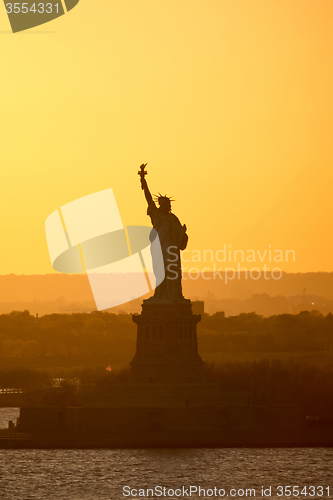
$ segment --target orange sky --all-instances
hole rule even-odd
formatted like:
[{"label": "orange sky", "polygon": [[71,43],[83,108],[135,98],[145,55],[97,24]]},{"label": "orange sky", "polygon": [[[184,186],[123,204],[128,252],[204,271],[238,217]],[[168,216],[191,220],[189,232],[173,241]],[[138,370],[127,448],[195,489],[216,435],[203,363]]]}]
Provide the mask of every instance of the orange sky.
[{"label": "orange sky", "polygon": [[140,162],[148,162],[148,182],[152,192],[167,193],[177,200],[173,205],[174,212],[188,228],[189,250],[220,249],[225,244],[237,249],[294,249],[297,261],[280,265],[286,272],[333,271],[332,205],[333,165],[332,123],[333,119],[333,0],[82,0],[74,10],[53,22],[25,33],[11,34],[4,7],[0,8],[1,114],[1,221],[0,273],[50,273],[52,269],[46,245],[44,223],[48,215],[62,205],[87,194],[112,186],[125,224],[150,224],[137,173]]}]

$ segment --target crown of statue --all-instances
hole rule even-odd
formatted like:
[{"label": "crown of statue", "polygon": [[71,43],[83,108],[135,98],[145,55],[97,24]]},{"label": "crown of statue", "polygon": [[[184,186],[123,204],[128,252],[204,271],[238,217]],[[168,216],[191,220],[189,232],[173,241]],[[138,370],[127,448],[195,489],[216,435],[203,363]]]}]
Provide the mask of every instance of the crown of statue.
[{"label": "crown of statue", "polygon": [[162,196],[160,192],[158,195],[154,195],[155,199],[156,202],[157,200],[159,204],[160,204],[166,201],[166,200],[170,203],[176,200],[171,199],[173,198],[166,196]]}]

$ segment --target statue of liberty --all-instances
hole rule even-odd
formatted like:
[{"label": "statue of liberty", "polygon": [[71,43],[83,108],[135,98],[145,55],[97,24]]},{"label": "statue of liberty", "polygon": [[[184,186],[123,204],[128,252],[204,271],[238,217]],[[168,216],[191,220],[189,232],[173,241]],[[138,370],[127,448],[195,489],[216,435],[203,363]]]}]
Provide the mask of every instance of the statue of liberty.
[{"label": "statue of liberty", "polygon": [[[154,240],[157,232],[162,250],[165,278],[161,284],[156,287],[154,295],[149,301],[159,303],[175,303],[187,301],[183,296],[182,292],[181,277],[181,268],[180,251],[186,248],[188,240],[188,236],[186,233],[186,225],[182,225],[177,217],[171,211],[171,197],[163,196],[159,193],[155,198],[159,206],[156,205],[150,192],[145,177],[147,173],[145,170],[146,164],[141,164],[139,173],[141,181],[141,187],[144,192],[146,200],[148,204],[147,215],[150,216],[153,228],[150,234],[150,242]],[[154,275],[158,277],[160,260],[154,256],[154,245],[151,245]]]}]

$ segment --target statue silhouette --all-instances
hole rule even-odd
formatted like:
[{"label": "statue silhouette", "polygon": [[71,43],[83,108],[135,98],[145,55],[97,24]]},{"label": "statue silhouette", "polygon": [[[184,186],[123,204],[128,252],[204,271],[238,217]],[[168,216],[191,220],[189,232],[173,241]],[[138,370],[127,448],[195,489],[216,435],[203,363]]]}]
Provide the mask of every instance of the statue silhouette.
[{"label": "statue silhouette", "polygon": [[[147,300],[151,302],[174,303],[188,301],[183,297],[181,280],[182,276],[181,271],[180,251],[186,248],[188,240],[188,236],[186,233],[186,225],[182,225],[177,217],[171,211],[171,198],[160,194],[155,198],[160,207],[157,207],[149,190],[145,177],[147,173],[145,170],[146,164],[142,164],[138,173],[141,180],[141,187],[143,190],[148,204],[147,215],[150,216],[153,228],[150,234],[150,241],[154,241],[157,231],[162,250],[165,278],[160,285],[157,286],[153,297]],[[160,260],[154,254],[154,246],[151,245],[153,268],[156,278],[161,273],[159,272]]]}]

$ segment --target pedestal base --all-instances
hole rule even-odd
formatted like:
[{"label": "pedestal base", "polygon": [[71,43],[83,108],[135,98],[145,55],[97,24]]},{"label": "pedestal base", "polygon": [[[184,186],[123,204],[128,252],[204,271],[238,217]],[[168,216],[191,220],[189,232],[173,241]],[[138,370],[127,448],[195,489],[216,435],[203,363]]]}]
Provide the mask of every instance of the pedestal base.
[{"label": "pedestal base", "polygon": [[202,368],[203,362],[198,352],[196,324],[201,320],[201,315],[193,315],[190,301],[177,304],[143,302],[142,314],[133,316],[133,320],[137,325],[138,329],[137,336],[137,351],[131,363],[132,374],[139,380],[145,382],[179,383],[198,382],[204,379]]}]

